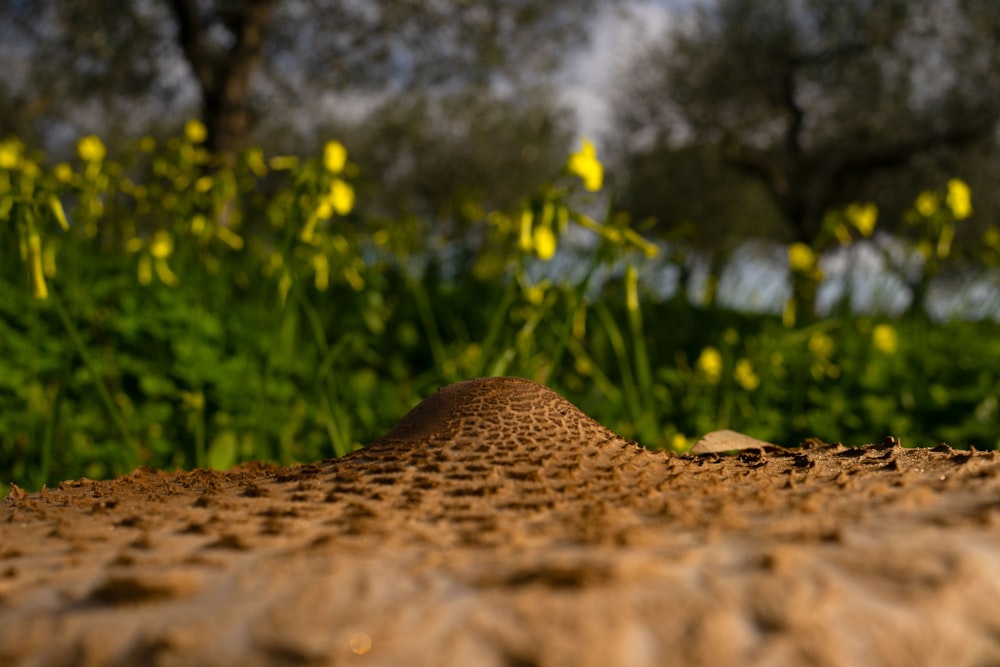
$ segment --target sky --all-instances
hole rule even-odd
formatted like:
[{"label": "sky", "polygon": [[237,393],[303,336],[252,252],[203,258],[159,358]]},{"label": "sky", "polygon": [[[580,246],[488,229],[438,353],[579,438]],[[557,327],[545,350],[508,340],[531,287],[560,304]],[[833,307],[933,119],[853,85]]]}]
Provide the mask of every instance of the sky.
[{"label": "sky", "polygon": [[613,88],[616,76],[642,44],[661,37],[673,15],[685,5],[677,2],[655,2],[651,0],[631,0],[625,3],[624,11],[606,5],[595,19],[590,47],[572,60],[568,65],[563,99],[578,113],[580,134],[596,141],[608,127],[610,110],[607,93]]}]

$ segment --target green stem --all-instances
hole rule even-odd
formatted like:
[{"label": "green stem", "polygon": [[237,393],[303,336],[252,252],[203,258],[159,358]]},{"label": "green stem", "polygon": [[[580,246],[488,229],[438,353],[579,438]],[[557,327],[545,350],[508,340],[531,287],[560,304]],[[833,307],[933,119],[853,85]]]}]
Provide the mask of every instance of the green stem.
[{"label": "green stem", "polygon": [[[504,324],[508,321],[509,309],[516,298],[518,286],[516,279],[512,278],[508,283],[500,303],[494,311],[486,337],[483,342],[481,352],[481,361],[478,374],[482,374],[493,355],[493,350],[499,337]],[[494,363],[490,371],[493,375],[505,372],[506,362],[509,362],[510,354],[505,354],[501,359]]]},{"label": "green stem", "polygon": [[647,347],[645,341],[641,309],[628,309],[630,332],[633,341],[635,369],[638,385],[644,396],[650,396],[652,391],[652,377]]},{"label": "green stem", "polygon": [[42,485],[48,482],[51,464],[54,434],[55,427],[58,417],[59,405],[62,397],[61,386],[61,382],[57,382],[54,394],[51,401],[48,418],[45,423],[45,427],[43,435],[41,466],[40,476]]},{"label": "green stem", "polygon": [[621,374],[622,382],[622,388],[628,407],[629,412],[635,421],[639,422],[642,417],[641,398],[638,391],[629,360],[623,335],[607,307],[599,301],[594,307],[604,327],[617,359]]},{"label": "green stem", "polygon": [[[201,468],[207,467],[206,438],[205,415],[204,407],[199,407],[197,411],[195,426],[195,449],[196,467]],[[199,386],[198,393],[203,396],[203,389]]]},{"label": "green stem", "polygon": [[424,328],[435,364],[439,371],[445,368],[446,352],[426,291],[419,280],[412,280],[408,278],[407,282],[414,298],[418,313]]},{"label": "green stem", "polygon": [[326,338],[326,331],[315,307],[301,290],[296,290],[296,302],[301,306],[322,356],[322,360],[316,375],[317,388],[322,388],[320,405],[322,409],[323,421],[335,456],[340,457],[350,452],[350,426],[343,406],[337,398],[336,385],[331,371],[334,363],[349,340],[345,334],[334,346],[330,346]]},{"label": "green stem", "polygon": [[128,428],[125,418],[113,400],[111,393],[104,381],[100,370],[94,362],[87,350],[79,331],[70,317],[68,312],[53,286],[50,296],[62,323],[77,353],[90,372],[92,376],[99,395],[110,417],[119,431],[123,441],[137,454],[139,450],[138,443]]}]

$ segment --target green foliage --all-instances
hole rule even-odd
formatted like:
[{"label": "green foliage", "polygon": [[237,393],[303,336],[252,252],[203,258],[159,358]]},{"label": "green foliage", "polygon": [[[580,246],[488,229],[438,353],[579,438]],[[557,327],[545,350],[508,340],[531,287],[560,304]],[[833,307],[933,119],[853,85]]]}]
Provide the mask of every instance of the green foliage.
[{"label": "green foliage", "polygon": [[[249,149],[235,162],[218,162],[203,149],[204,128],[192,121],[181,136],[158,145],[146,138],[124,162],[111,161],[96,136],[80,140],[76,162],[46,167],[13,138],[0,143],[0,372],[0,480],[32,488],[75,476],[102,477],[129,471],[136,465],[225,468],[241,460],[306,461],[345,454],[378,436],[415,403],[442,384],[483,375],[520,375],[550,384],[604,424],[651,447],[683,448],[707,430],[728,427],[788,445],[810,436],[861,444],[892,433],[915,445],[947,440],[956,446],[997,447],[999,338],[994,324],[928,325],[919,318],[890,323],[843,317],[802,325],[651,297],[640,280],[641,267],[656,251],[615,211],[594,218],[604,170],[588,142],[549,185],[512,210],[468,213],[471,232],[463,248],[435,245],[435,222],[425,219],[367,220],[354,211],[355,168],[338,142],[327,143],[322,154],[305,161]],[[565,237],[573,227],[590,241],[574,248]]]}]

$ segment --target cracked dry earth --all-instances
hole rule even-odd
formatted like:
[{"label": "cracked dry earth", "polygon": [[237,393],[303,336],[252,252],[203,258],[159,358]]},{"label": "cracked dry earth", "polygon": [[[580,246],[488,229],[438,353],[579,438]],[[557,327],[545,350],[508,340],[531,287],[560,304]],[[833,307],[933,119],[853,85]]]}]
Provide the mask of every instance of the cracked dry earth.
[{"label": "cracked dry earth", "polygon": [[901,448],[894,440],[857,449],[811,442],[798,449],[762,447],[733,454],[680,455],[644,450],[603,428],[556,394],[526,379],[492,378],[450,385],[421,404],[378,442],[343,459],[290,467],[248,464],[227,472],[137,472],[113,481],[78,480],[30,495],[17,488],[0,504],[0,665],[454,665],[497,666],[900,665],[984,666],[1000,664],[1000,465],[996,453]]}]

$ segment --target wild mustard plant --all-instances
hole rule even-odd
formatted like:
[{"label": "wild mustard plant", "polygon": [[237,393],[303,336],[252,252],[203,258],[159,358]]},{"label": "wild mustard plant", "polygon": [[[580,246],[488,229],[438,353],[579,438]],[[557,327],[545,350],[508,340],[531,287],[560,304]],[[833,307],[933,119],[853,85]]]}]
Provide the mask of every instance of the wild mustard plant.
[{"label": "wild mustard plant", "polygon": [[[862,442],[892,432],[965,438],[981,447],[995,441],[996,374],[987,352],[995,338],[954,327],[941,334],[940,351],[923,348],[938,335],[906,323],[794,322],[654,301],[644,287],[645,261],[658,253],[623,214],[605,210],[604,170],[593,143],[584,141],[552,179],[514,210],[483,212],[467,201],[468,219],[482,219],[484,240],[470,272],[444,277],[426,240],[434,220],[368,220],[353,188],[357,171],[343,145],[332,140],[311,156],[269,156],[254,147],[227,163],[206,152],[204,126],[192,120],[176,138],[140,138],[136,150],[119,155],[96,137],[81,137],[75,159],[49,167],[13,138],[0,141],[0,232],[12,238],[3,248],[0,308],[0,465],[20,484],[32,486],[82,474],[99,477],[143,463],[158,466],[228,465],[240,459],[309,460],[347,452],[380,434],[402,412],[440,384],[481,374],[528,374],[568,394],[601,421],[646,445],[683,449],[708,430],[727,426],[788,445],[808,435]],[[854,243],[876,234],[879,210],[860,202],[830,213],[818,245],[789,248],[788,271],[818,284],[820,255],[829,245]],[[971,193],[958,182],[918,198],[913,208],[930,257],[953,262],[957,250],[945,229],[971,215]],[[583,272],[563,270],[572,263],[585,265]],[[922,371],[926,382],[904,381]],[[976,361],[957,359],[976,349]]]},{"label": "wild mustard plant", "polygon": [[970,217],[972,213],[971,190],[962,179],[952,178],[947,182],[944,194],[931,190],[922,192],[917,198],[913,208],[905,216],[906,222],[919,229],[917,249],[927,263],[926,268],[928,272],[934,275],[940,272],[940,262],[946,260],[951,254],[957,223]]}]

